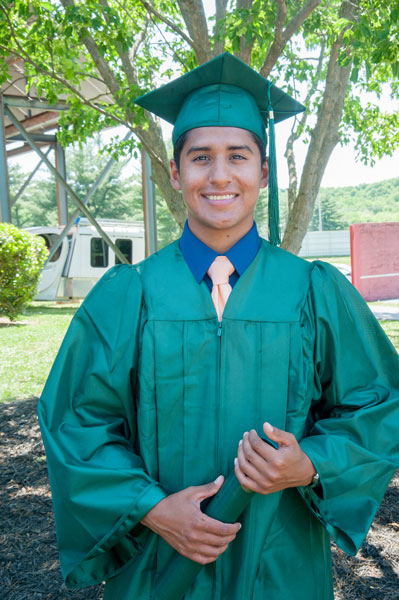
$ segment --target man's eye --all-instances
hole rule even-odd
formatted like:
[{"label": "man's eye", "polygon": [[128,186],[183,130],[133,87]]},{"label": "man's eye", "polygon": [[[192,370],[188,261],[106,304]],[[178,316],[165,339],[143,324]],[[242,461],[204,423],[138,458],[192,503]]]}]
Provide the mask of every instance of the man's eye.
[{"label": "man's eye", "polygon": [[206,155],[201,155],[194,157],[193,161],[204,161],[208,160],[208,156]]},{"label": "man's eye", "polygon": [[246,160],[246,157],[240,154],[233,154],[231,157],[232,160]]}]

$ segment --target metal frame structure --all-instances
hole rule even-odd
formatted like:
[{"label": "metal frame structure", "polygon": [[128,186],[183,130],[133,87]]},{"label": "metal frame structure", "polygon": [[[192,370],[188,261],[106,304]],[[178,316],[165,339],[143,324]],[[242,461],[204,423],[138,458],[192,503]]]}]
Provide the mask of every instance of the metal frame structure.
[{"label": "metal frame structure", "polygon": [[[71,227],[81,213],[85,215],[108,245],[123,263],[127,262],[126,258],[102,229],[87,207],[87,203],[107,175],[115,160],[110,159],[100,173],[84,199],[80,198],[69,185],[66,180],[66,165],[64,149],[57,139],[57,134],[44,132],[56,129],[60,113],[68,108],[67,103],[59,102],[52,105],[38,98],[32,98],[11,81],[7,88],[17,93],[8,94],[4,88],[0,90],[0,221],[12,222],[11,209],[22,195],[42,164],[45,164],[56,179],[57,193],[58,223],[64,227],[51,250],[47,262],[52,258]],[[143,150],[142,160],[143,207],[146,245],[146,255],[157,250],[156,233],[155,189],[151,176],[151,161]],[[13,198],[10,197],[7,158],[33,150],[39,156],[39,161]],[[68,218],[68,197],[77,207],[71,218]],[[19,148],[7,149],[7,144],[21,140],[25,144]],[[55,167],[49,160],[48,156],[53,148],[55,152]],[[133,133],[129,131],[123,140],[129,139]],[[97,95],[98,87],[92,95]],[[88,85],[97,86],[89,81]]]}]

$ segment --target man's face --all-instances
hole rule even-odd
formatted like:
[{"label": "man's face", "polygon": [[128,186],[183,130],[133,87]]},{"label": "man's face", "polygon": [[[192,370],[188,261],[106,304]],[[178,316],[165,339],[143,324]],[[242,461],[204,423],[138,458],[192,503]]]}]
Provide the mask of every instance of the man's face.
[{"label": "man's face", "polygon": [[266,187],[268,180],[268,167],[266,162],[261,166],[260,152],[250,132],[235,127],[204,127],[194,129],[189,131],[180,156],[180,172],[177,171],[175,161],[171,159],[171,181],[174,188],[181,191],[188,210],[188,223],[192,232],[201,237],[208,237],[221,231],[238,239],[248,231],[252,225],[255,205],[261,188]]}]

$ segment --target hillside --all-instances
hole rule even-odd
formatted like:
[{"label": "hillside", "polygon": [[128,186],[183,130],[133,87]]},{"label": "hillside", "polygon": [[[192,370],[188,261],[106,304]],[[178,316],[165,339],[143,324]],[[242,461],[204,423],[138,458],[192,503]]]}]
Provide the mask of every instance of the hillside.
[{"label": "hillside", "polygon": [[376,222],[399,221],[399,177],[394,179],[386,180],[377,183],[369,184],[364,184],[354,187],[332,188],[321,188],[320,193],[321,205],[328,203],[333,206],[341,218],[345,227],[348,227],[351,223],[366,222]]}]

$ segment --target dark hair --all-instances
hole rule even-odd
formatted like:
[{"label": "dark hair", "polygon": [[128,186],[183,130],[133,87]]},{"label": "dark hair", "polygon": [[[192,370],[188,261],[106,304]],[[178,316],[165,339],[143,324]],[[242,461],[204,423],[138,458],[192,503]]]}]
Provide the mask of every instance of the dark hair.
[{"label": "dark hair", "polygon": [[[174,156],[173,156],[178,172],[180,171],[180,158],[182,150],[187,138],[189,131],[186,131],[179,137],[174,146]],[[261,162],[261,167],[266,160],[266,145],[260,137],[256,134],[252,132],[249,132],[251,135],[259,150],[260,154]]]}]

